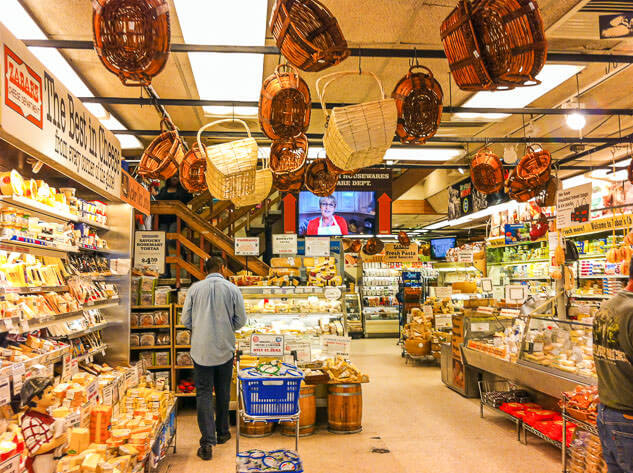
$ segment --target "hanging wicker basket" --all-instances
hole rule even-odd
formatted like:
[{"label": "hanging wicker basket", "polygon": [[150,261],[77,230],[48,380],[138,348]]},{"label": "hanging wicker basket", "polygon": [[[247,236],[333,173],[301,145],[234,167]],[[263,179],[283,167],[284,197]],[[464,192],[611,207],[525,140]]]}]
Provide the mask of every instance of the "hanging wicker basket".
[{"label": "hanging wicker basket", "polygon": [[[288,64],[280,64],[275,69],[274,73],[265,79],[261,89],[258,112],[260,126],[263,132],[271,139],[276,139],[293,137],[305,132],[309,126],[311,113],[311,95],[308,87],[295,68]],[[286,69],[285,73],[280,71]]]},{"label": "hanging wicker basket", "polygon": [[255,187],[252,193],[233,198],[232,201],[236,207],[242,207],[254,205],[261,203],[267,198],[271,191],[273,180],[272,171],[268,168],[256,170],[255,183]]},{"label": "hanging wicker basket", "polygon": [[307,138],[303,133],[295,137],[277,140],[273,141],[270,152],[270,166],[273,177],[273,183],[274,187],[283,192],[295,192],[300,190],[303,184],[305,171],[308,148],[308,142]]},{"label": "hanging wicker basket", "polygon": [[323,197],[330,196],[335,190],[338,180],[338,175],[331,173],[328,169],[325,159],[316,159],[308,165],[305,174],[305,185],[307,190],[319,197]]},{"label": "hanging wicker basket", "polygon": [[325,158],[327,167],[329,171],[333,174],[340,175],[352,175],[359,171],[359,169],[348,170],[344,170],[339,168],[335,165],[334,165],[330,159],[326,156]]},{"label": "hanging wicker basket", "polygon": [[498,156],[487,149],[478,152],[471,163],[470,170],[471,179],[474,186],[478,191],[484,194],[491,194],[497,192],[503,188],[504,182],[504,175],[502,163]]},{"label": "hanging wicker basket", "polygon": [[180,164],[184,158],[184,146],[176,130],[166,130],[166,123],[163,119],[160,124],[161,128],[161,134],[155,138],[145,150],[140,160],[138,167],[138,174],[144,177],[156,179],[166,180],[173,176],[178,172]]},{"label": "hanging wicker basket", "polygon": [[169,7],[166,0],[92,0],[93,8],[93,25],[94,47],[100,59],[106,68],[119,77],[123,84],[127,86],[149,85],[153,77],[162,71],[169,56],[170,40],[170,28]]},{"label": "hanging wicker basket", "polygon": [[375,237],[371,237],[366,243],[362,249],[365,254],[372,256],[377,254],[383,251],[384,247],[384,243],[379,239]]},{"label": "hanging wicker basket", "polygon": [[316,82],[317,93],[326,118],[325,131],[323,141],[327,156],[335,166],[343,170],[349,171],[381,163],[387,150],[391,147],[397,123],[397,110],[394,99],[385,98],[382,84],[376,75],[370,72],[362,72],[361,74],[371,76],[378,84],[381,96],[380,100],[354,105],[342,107],[335,107],[331,112],[327,110],[325,103],[325,91],[331,83],[340,77],[353,75],[358,76],[359,72],[337,72],[319,78]]},{"label": "hanging wicker basket", "polygon": [[181,183],[186,190],[191,193],[199,193],[207,190],[207,185],[205,177],[205,173],[207,164],[204,156],[199,150],[197,143],[194,143],[190,150],[185,155],[180,167],[179,177]]},{"label": "hanging wicker basket", "polygon": [[406,232],[402,231],[401,230],[398,234],[398,241],[400,245],[409,247],[410,243],[410,239]]},{"label": "hanging wicker basket", "polygon": [[517,175],[517,168],[514,168],[510,173],[505,185],[505,191],[509,196],[512,199],[519,202],[525,202],[536,196],[538,194],[543,190],[543,186],[531,186],[528,182]]},{"label": "hanging wicker basket", "polygon": [[[244,121],[237,119],[222,119],[207,124],[200,128],[197,135],[198,148],[203,151],[207,162],[207,168],[205,173],[208,189],[211,195],[221,200],[229,200],[253,192],[255,185],[255,173],[258,156],[258,147],[256,142],[251,136],[250,130]],[[225,122],[236,122],[242,124],[246,130],[249,137],[229,142],[204,147],[201,142],[202,131],[210,127]]]},{"label": "hanging wicker basket", "polygon": [[[398,121],[396,132],[402,143],[410,143],[423,144],[431,137],[435,135],[440,124],[443,107],[442,103],[443,97],[443,92],[439,83],[435,80],[431,71],[424,66],[416,65],[410,67],[408,72],[396,85],[391,95],[395,100],[398,113]],[[417,68],[423,69],[429,73],[412,71]]]},{"label": "hanging wicker basket", "polygon": [[316,72],[337,64],[349,56],[350,52],[345,39],[337,21],[331,13],[323,4],[316,0],[276,0],[270,22],[270,29],[283,56],[293,65],[304,71]]},{"label": "hanging wicker basket", "polygon": [[531,187],[541,187],[547,184],[551,174],[551,157],[550,153],[542,148],[538,149],[533,146],[528,146],[526,155],[520,160],[516,167],[516,173],[518,177],[522,179]]}]

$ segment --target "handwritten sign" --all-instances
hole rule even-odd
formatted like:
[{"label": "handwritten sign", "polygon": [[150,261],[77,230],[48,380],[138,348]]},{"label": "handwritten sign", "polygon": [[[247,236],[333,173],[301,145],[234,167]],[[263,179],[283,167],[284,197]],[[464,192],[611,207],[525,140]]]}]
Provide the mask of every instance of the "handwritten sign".
[{"label": "handwritten sign", "polygon": [[256,356],[262,356],[283,357],[285,349],[284,351],[285,344],[283,335],[273,334],[252,334],[250,338],[250,354]]},{"label": "handwritten sign", "polygon": [[339,355],[346,357],[349,357],[351,352],[351,337],[346,337],[331,335],[323,335],[322,338],[322,344],[324,352],[334,356]]},{"label": "handwritten sign", "polygon": [[589,221],[591,214],[592,186],[591,182],[567,189],[557,191],[556,207],[557,228],[564,228],[572,225],[581,224]]},{"label": "handwritten sign", "polygon": [[146,215],[150,215],[150,195],[149,191],[133,178],[125,170],[121,170],[121,188],[120,195],[121,199],[131,205],[140,212]]}]

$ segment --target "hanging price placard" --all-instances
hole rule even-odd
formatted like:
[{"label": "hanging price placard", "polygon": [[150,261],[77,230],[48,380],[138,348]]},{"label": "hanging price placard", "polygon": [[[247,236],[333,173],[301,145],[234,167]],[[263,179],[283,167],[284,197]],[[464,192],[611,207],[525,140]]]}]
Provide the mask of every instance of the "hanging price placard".
[{"label": "hanging price placard", "polygon": [[23,379],[25,372],[25,366],[23,362],[19,363],[15,363],[13,366],[13,372],[12,376],[13,380],[13,392],[14,396],[18,396],[20,394],[23,383]]},{"label": "hanging price placard", "polygon": [[0,378],[0,406],[2,406],[10,403],[11,399],[10,383],[10,379],[8,375],[2,375]]}]

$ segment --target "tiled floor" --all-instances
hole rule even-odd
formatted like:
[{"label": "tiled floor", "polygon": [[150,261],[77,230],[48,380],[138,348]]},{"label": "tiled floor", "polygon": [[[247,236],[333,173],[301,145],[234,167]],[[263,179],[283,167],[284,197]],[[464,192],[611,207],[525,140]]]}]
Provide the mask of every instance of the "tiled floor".
[{"label": "tiled floor", "polygon": [[[300,439],[299,450],[307,473],[362,473],[369,472],[392,473],[511,473],[557,473],[561,472],[560,451],[535,438],[530,438],[530,445],[526,446],[517,442],[513,424],[491,414],[480,420],[478,401],[463,398],[441,384],[439,367],[405,365],[395,341],[391,339],[353,340],[352,359],[371,378],[371,382],[363,387],[363,433],[344,436],[328,433],[324,426],[316,435]],[[234,472],[235,439],[214,449],[214,459],[205,463],[196,456],[199,436],[194,410],[181,411],[179,419],[178,452],[166,460],[161,471],[171,473]],[[292,448],[294,440],[275,433],[270,437],[262,439],[242,439],[240,448]]]}]

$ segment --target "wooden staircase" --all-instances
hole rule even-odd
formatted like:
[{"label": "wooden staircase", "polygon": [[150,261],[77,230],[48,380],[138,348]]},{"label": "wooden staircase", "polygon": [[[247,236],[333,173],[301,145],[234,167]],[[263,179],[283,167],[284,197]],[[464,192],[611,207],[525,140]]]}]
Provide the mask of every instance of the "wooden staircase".
[{"label": "wooden staircase", "polygon": [[[157,216],[160,222],[160,215],[175,215],[177,219],[177,233],[167,233],[167,238],[176,240],[176,256],[167,256],[166,262],[186,271],[197,279],[204,279],[205,275],[203,267],[204,261],[210,256],[211,248],[215,248],[242,267],[246,268],[246,261],[244,257],[235,255],[234,248],[234,240],[224,233],[221,229],[205,220],[202,216],[195,213],[180,201],[151,201],[151,214]],[[265,276],[269,275],[269,266],[257,258],[249,258],[248,263],[248,269],[258,275]],[[191,257],[189,262],[182,258],[181,247],[187,248],[191,254],[199,257],[198,265],[194,263]],[[176,282],[179,285],[181,271],[177,271]],[[194,241],[194,234],[198,235],[197,241]]]}]

